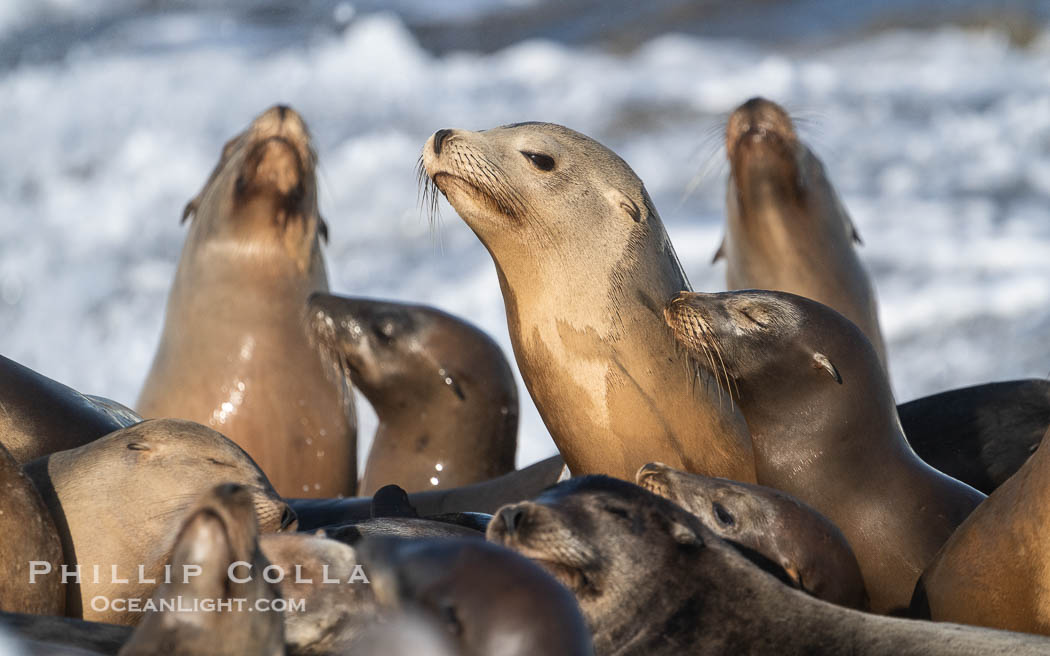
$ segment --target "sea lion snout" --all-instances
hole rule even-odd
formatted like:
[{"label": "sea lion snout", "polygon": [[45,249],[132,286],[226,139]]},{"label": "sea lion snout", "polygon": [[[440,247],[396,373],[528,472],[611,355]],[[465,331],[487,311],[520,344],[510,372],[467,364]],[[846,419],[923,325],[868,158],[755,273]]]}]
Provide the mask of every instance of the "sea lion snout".
[{"label": "sea lion snout", "polygon": [[636,474],[636,483],[641,487],[661,496],[667,496],[669,486],[668,473],[673,469],[662,463],[654,462],[643,465]]},{"label": "sea lion snout", "polygon": [[442,145],[445,140],[453,131],[449,129],[442,129],[435,132],[431,140],[432,142],[432,148],[435,155],[440,155],[442,150]]},{"label": "sea lion snout", "polygon": [[731,115],[726,127],[726,146],[731,159],[739,144],[749,137],[760,139],[773,135],[785,141],[793,141],[797,139],[792,121],[785,111],[777,104],[760,97],[754,97],[738,107]]}]

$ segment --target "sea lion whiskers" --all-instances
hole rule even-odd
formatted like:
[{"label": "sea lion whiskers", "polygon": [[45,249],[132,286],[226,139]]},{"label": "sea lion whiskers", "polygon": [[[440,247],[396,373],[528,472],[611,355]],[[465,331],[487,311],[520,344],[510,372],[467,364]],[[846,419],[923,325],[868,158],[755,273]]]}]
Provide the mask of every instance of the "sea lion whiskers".
[{"label": "sea lion whiskers", "polygon": [[[714,376],[716,383],[729,394],[730,402],[733,403],[735,393],[736,398],[740,397],[739,387],[735,374],[731,372],[722,355],[721,349],[713,332],[700,311],[689,303],[684,295],[680,294],[670,301],[664,310],[664,320],[671,329],[677,342],[683,344],[694,353],[701,352],[707,357],[710,366],[709,370]],[[703,363],[699,360],[693,359],[698,365]],[[717,356],[718,364],[713,360]]]},{"label": "sea lion whiskers", "polygon": [[424,156],[422,151],[416,163],[417,191],[417,200],[420,206],[420,211],[425,213],[432,233],[436,230],[436,226],[440,224],[439,199],[439,189],[436,183],[427,173],[424,162]]}]

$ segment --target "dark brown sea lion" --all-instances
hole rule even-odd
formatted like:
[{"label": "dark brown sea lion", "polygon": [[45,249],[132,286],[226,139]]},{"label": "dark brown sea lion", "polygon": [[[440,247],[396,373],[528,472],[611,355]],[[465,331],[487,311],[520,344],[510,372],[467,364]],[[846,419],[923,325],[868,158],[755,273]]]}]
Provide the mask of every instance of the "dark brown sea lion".
[{"label": "dark brown sea lion", "polygon": [[284,656],[282,601],[276,585],[266,580],[265,571],[269,564],[259,547],[254,494],[244,487],[233,484],[222,484],[206,495],[186,517],[177,535],[171,558],[172,580],[159,585],[151,600],[159,608],[148,610],[119,656],[196,656],[202,654],[218,656]]},{"label": "dark brown sea lion", "polygon": [[630,479],[644,463],[659,460],[681,469],[747,481],[756,480],[750,441],[744,421],[705,374],[698,382],[661,323],[661,306],[668,297],[690,287],[644,184],[620,157],[594,140],[561,126],[543,123],[522,123],[480,132],[440,129],[424,145],[422,163],[426,174],[485,245],[496,265],[507,313],[511,341],[521,374],[553,439],[573,474],[604,473]]},{"label": "dark brown sea lion", "polygon": [[920,457],[933,467],[987,494],[992,492],[1020,468],[1040,444],[1044,433],[1050,425],[1050,381],[1042,378],[991,383],[947,391],[899,405],[898,412],[907,439]]},{"label": "dark brown sea lion", "polygon": [[367,299],[355,299],[319,293],[310,297],[307,314],[314,339],[323,356],[347,382],[363,392],[380,419],[358,492],[367,496],[386,484],[396,484],[409,491],[450,488],[484,481],[513,471],[518,429],[518,398],[513,373],[499,346],[479,328],[433,307]]},{"label": "dark brown sea lion", "polygon": [[843,315],[815,301],[783,292],[753,291],[715,294],[682,293],[668,304],[665,317],[679,342],[688,350],[697,365],[717,375],[744,415],[753,438],[759,483],[787,492],[823,513],[843,531],[857,556],[874,612],[889,612],[907,607],[919,575],[959,524],[984,498],[983,494],[933,469],[916,456],[904,437],[884,369],[865,334]]},{"label": "dark brown sea lion", "polygon": [[[163,569],[172,554],[172,539],[196,501],[215,486],[227,482],[243,484],[251,494],[261,530],[268,532],[295,528],[295,515],[271,487],[266,477],[243,450],[217,432],[188,420],[165,419],[145,421],[111,434],[79,448],[55,453],[27,464],[25,470],[41,494],[58,529],[71,578],[67,583],[66,614],[94,621],[127,624],[138,622],[139,614],[109,605],[91,604],[97,598],[146,600],[163,578]],[[72,578],[74,565],[79,567],[79,582]],[[55,571],[38,579],[62,576]]]},{"label": "dark brown sea lion", "polygon": [[639,485],[678,504],[701,519],[707,527],[724,539],[754,550],[781,566],[799,588],[825,601],[862,610],[868,609],[868,599],[859,565],[851,547],[839,528],[819,512],[784,492],[772,488],[682,472],[658,463],[650,463],[641,468],[636,477]]},{"label": "dark brown sea lion", "polygon": [[[409,502],[419,516],[431,516],[451,513],[470,512],[491,513],[503,505],[531,498],[560,479],[564,470],[564,462],[560,456],[553,456],[521,469],[488,481],[451,489],[420,492],[408,495]],[[310,530],[372,518],[373,499],[368,497],[337,499],[287,499],[298,517],[300,530]]]},{"label": "dark brown sea lion", "polygon": [[489,527],[488,537],[536,561],[574,593],[589,624],[597,655],[640,656],[726,655],[749,654],[860,656],[932,656],[1047,654],[1050,642],[1042,637],[968,627],[878,616],[827,603],[786,585],[707,529],[699,519],[670,501],[622,480],[592,476],[572,479],[547,491],[535,500],[503,508]]},{"label": "dark brown sea lion", "polygon": [[4,411],[0,413],[0,442],[20,464],[48,454],[77,447],[142,420],[132,414],[122,414],[114,411],[120,405],[107,399],[85,395],[0,355],[0,404]]},{"label": "dark brown sea lion", "polygon": [[358,545],[358,554],[368,572],[378,602],[388,608],[420,612],[442,623],[459,644],[462,653],[472,656],[531,656],[537,654],[552,656],[589,656],[594,653],[586,624],[573,595],[537,565],[510,550],[484,541],[448,539],[442,540],[412,540],[370,537]]},{"label": "dark brown sea lion", "polygon": [[726,196],[728,232],[715,258],[725,257],[727,264],[726,282],[729,289],[763,289],[783,291],[805,296],[836,309],[861,328],[872,343],[882,364],[886,364],[885,348],[878,321],[877,303],[873,285],[852,244],[860,241],[850,217],[826,175],[822,163],[798,137],[790,117],[780,106],[762,98],[752,98],[736,109],[730,117],[726,130],[726,149],[731,168]]},{"label": "dark brown sea lion", "polygon": [[48,642],[110,655],[115,655],[132,634],[134,628],[128,626],[85,621],[72,618],[55,616],[0,612],[0,626],[9,630],[12,634],[25,641],[32,642]]},{"label": "dark brown sea lion", "polygon": [[37,576],[41,572],[58,572],[65,562],[60,538],[48,509],[31,481],[8,451],[0,444],[0,545],[0,611],[49,615],[62,615],[65,608],[66,590],[58,576]]},{"label": "dark brown sea lion", "polygon": [[1040,448],[1019,470],[988,497],[953,534],[923,574],[917,585],[912,610],[918,615],[941,621],[955,622],[1050,635],[1050,462],[1050,449]]},{"label": "dark brown sea lion", "polygon": [[320,535],[281,533],[260,536],[260,546],[266,558],[276,569],[274,573],[282,598],[294,603],[284,610],[284,640],[289,653],[300,655],[344,653],[345,647],[357,638],[364,629],[378,619],[379,614],[372,588],[353,548]]},{"label": "dark brown sea lion", "polygon": [[356,489],[356,420],[351,394],[328,381],[319,354],[310,344],[303,324],[306,299],[312,292],[328,290],[320,242],[327,232],[317,208],[314,154],[308,130],[297,112],[278,105],[261,114],[246,130],[226,144],[219,162],[199,195],[189,203],[183,216],[192,220],[168,301],[163,334],[137,406],[142,416],[187,418],[221,431],[248,451],[282,494],[321,497],[352,495]]}]

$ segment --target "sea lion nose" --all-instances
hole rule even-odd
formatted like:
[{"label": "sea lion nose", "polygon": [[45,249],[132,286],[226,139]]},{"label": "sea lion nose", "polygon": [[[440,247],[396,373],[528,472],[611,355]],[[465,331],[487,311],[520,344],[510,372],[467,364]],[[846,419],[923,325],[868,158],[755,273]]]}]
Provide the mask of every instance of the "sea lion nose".
[{"label": "sea lion nose", "polygon": [[277,105],[276,108],[278,115],[279,120],[283,122],[285,119],[291,107],[281,104],[283,105]]},{"label": "sea lion nose", "polygon": [[503,508],[499,513],[500,518],[503,522],[508,535],[513,536],[519,527],[526,513],[525,509],[519,505]]},{"label": "sea lion nose", "polygon": [[436,131],[433,137],[433,150],[436,155],[440,155],[444,141],[453,131],[449,129],[443,129]]}]

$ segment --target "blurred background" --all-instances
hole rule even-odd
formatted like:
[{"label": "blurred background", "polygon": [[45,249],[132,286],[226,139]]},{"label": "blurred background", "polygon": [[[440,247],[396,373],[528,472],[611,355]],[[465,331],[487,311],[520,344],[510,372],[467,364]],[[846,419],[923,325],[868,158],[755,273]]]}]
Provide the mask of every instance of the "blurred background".
[{"label": "blurred background", "polygon": [[[178,218],[213,166],[224,142],[272,103],[289,103],[304,115],[315,136],[320,159],[321,208],[332,233],[326,256],[334,292],[430,303],[477,322],[503,344],[512,360],[496,274],[485,249],[443,200],[433,229],[418,206],[414,166],[425,138],[441,127],[480,129],[526,120],[556,121],[588,134],[622,154],[648,186],[695,289],[723,289],[725,264],[709,264],[722,234],[726,172],[722,132],[728,112],[752,95],[763,95],[784,105],[797,118],[801,135],[824,161],[865,242],[860,251],[876,282],[897,400],[990,380],[1050,376],[1050,2],[1040,1],[654,0],[643,2],[596,0],[295,1],[236,2],[133,0],[3,0],[0,4],[0,298],[0,353],[80,390],[134,404],[159,338],[166,299],[185,234]],[[522,385],[521,465],[554,452],[554,447]],[[361,453],[366,453],[376,419],[362,399]]]}]

